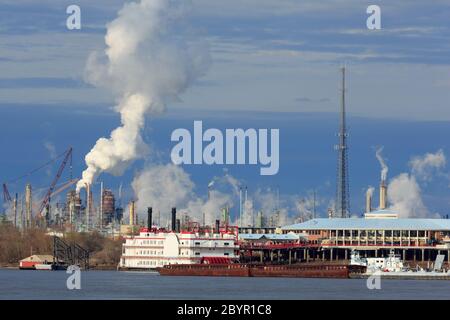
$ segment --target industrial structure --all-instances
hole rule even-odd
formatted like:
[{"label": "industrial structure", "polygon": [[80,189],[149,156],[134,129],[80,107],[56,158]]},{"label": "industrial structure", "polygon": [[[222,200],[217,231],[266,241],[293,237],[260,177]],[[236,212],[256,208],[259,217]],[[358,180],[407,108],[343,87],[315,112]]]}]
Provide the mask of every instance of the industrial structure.
[{"label": "industrial structure", "polygon": [[336,217],[345,218],[349,216],[350,205],[349,192],[348,162],[348,154],[347,139],[348,135],[346,127],[345,90],[346,92],[345,81],[345,67],[341,67],[342,79],[341,97],[340,116],[340,127],[338,135],[339,141],[338,145],[335,147],[338,152],[337,171],[336,201],[336,205],[334,214]]},{"label": "industrial structure", "polygon": [[[114,233],[113,228],[118,233],[123,214],[123,209],[115,204],[115,197],[111,189],[101,189],[101,195],[98,200],[99,204],[96,208],[91,185],[86,186],[86,194],[84,198],[73,189],[78,180],[72,177],[72,150],[70,146],[66,151],[40,166],[4,183],[3,184],[3,201],[8,215],[7,220],[19,229],[23,230],[36,227],[41,228],[54,228],[69,231],[85,231],[96,230]],[[56,173],[49,186],[44,188],[35,188],[29,183],[25,184],[23,196],[16,192],[12,198],[8,185],[16,186],[18,182],[53,164],[62,157]],[[67,181],[61,182],[64,170],[69,177]],[[58,195],[66,190],[62,203]],[[69,166],[69,171],[65,168]]]},{"label": "industrial structure", "polygon": [[[235,219],[237,226],[233,226],[229,205],[225,205],[220,212],[213,212],[221,218],[212,226],[205,226],[205,211],[201,226],[186,212],[182,212],[179,218],[174,207],[167,225],[161,225],[160,212],[156,212],[158,218],[154,222],[152,208],[148,208],[147,227],[143,227],[143,220],[139,221],[139,214],[136,200],[129,201],[125,214],[122,205],[122,185],[120,185],[117,201],[113,189],[108,189],[100,182],[100,197],[94,197],[95,183],[85,185],[85,193],[80,194],[72,188],[78,180],[72,177],[72,148],[43,165],[17,178],[3,183],[3,198],[9,209],[11,222],[21,230],[36,227],[57,229],[62,231],[83,232],[99,231],[105,235],[117,235],[126,236],[120,264],[121,268],[153,268],[172,263],[196,263],[205,258],[211,259],[221,258],[232,259],[239,257],[243,261],[279,263],[316,260],[329,261],[348,259],[351,250],[357,250],[367,257],[385,256],[391,249],[402,254],[404,260],[422,262],[434,260],[437,255],[444,254],[450,261],[450,219],[424,219],[402,218],[388,207],[386,170],[382,172],[379,188],[379,205],[374,205],[372,188],[366,191],[365,210],[361,218],[350,218],[348,155],[346,116],[346,68],[341,67],[342,82],[339,120],[336,196],[335,208],[328,211],[328,218],[317,218],[315,210],[315,191],[312,210],[294,224],[281,227],[278,190],[276,207],[271,213],[254,210],[252,201],[248,197],[248,187],[239,187],[239,211]],[[55,177],[45,189],[44,198],[30,183],[26,183],[23,197],[16,193],[11,196],[8,186],[50,164],[62,158]],[[70,168],[69,181],[58,184],[67,164]],[[68,247],[61,242],[55,242],[57,248],[65,248],[66,256],[70,256]],[[67,189],[63,202],[55,202],[56,196]],[[208,185],[208,199],[210,199],[213,182]]]},{"label": "industrial structure", "polygon": [[101,204],[102,202],[101,209],[102,223],[103,225],[107,225],[115,220],[115,214],[116,210],[115,205],[115,197],[112,191],[113,190],[105,189],[102,192]]},{"label": "industrial structure", "polygon": [[301,249],[306,257],[318,257],[323,260],[329,260],[348,259],[350,251],[355,250],[363,252],[366,257],[383,257],[392,250],[401,253],[403,260],[418,261],[430,261],[435,259],[437,255],[444,254],[448,262],[450,258],[450,219],[438,219],[400,218],[398,213],[388,208],[387,197],[387,188],[385,176],[382,176],[379,192],[379,208],[372,211],[372,192],[366,192],[366,211],[363,218],[319,218],[296,224],[281,227],[283,234],[298,234],[304,236],[307,240],[305,246]]},{"label": "industrial structure", "polygon": [[[294,233],[306,235],[309,246],[305,247],[306,254],[319,256],[324,260],[348,259],[350,251],[354,249],[364,252],[365,256],[384,256],[392,249],[401,252],[404,260],[421,261],[434,260],[437,254],[446,254],[448,262],[450,255],[450,220],[446,219],[387,218],[383,215],[396,215],[388,210],[381,210],[373,213],[371,217],[359,218],[335,218],[331,219],[323,218],[314,219],[303,223],[286,226],[282,228],[284,233]],[[378,213],[381,217],[375,217]]]}]

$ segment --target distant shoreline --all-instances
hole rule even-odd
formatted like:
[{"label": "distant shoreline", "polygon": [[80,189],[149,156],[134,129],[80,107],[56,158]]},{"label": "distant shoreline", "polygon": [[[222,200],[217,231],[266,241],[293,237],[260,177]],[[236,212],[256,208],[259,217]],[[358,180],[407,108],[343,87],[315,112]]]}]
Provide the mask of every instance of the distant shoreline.
[{"label": "distant shoreline", "polygon": [[19,270],[19,267],[17,266],[0,266],[0,270]]},{"label": "distant shoreline", "polygon": [[[115,271],[117,270],[116,266],[94,266],[89,269],[89,270],[94,271]],[[0,266],[0,270],[20,270],[18,266],[12,266],[2,265],[4,266]]]}]

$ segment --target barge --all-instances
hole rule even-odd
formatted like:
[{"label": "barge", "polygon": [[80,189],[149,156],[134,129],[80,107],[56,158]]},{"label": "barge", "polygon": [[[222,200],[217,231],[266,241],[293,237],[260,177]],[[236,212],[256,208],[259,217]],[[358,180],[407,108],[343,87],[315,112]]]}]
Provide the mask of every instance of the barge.
[{"label": "barge", "polygon": [[343,264],[324,264],[316,265],[301,264],[291,265],[262,265],[240,264],[187,264],[185,265],[167,265],[157,269],[160,275],[165,276],[212,276],[235,277],[280,277],[303,278],[349,278],[351,274],[359,274],[364,272],[365,268],[357,266],[351,266]]}]

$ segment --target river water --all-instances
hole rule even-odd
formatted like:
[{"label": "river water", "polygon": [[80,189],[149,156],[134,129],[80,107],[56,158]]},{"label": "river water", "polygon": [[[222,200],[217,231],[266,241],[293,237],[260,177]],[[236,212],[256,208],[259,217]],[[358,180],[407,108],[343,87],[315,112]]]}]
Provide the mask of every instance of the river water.
[{"label": "river water", "polygon": [[213,277],[163,277],[155,273],[106,271],[81,271],[81,289],[69,290],[66,285],[67,279],[70,275],[63,271],[27,271],[2,269],[0,273],[0,299],[171,299],[212,299],[216,300],[239,299],[340,299],[450,299],[450,281],[440,280],[381,280],[381,290],[368,290],[365,279],[312,279],[290,278],[235,278]]}]

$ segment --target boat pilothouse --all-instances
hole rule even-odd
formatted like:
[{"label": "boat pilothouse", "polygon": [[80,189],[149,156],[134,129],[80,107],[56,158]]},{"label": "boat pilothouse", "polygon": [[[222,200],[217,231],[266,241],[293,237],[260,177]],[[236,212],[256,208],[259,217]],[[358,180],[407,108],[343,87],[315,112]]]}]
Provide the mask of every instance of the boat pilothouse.
[{"label": "boat pilothouse", "polygon": [[219,229],[217,233],[210,229],[201,229],[199,228],[177,232],[156,228],[141,228],[138,235],[126,236],[122,248],[122,254],[119,265],[119,269],[145,270],[156,269],[165,265],[176,264],[220,263],[230,263],[239,260],[238,232],[237,227],[227,226]]}]

